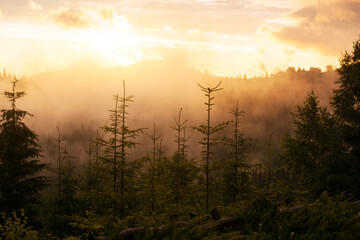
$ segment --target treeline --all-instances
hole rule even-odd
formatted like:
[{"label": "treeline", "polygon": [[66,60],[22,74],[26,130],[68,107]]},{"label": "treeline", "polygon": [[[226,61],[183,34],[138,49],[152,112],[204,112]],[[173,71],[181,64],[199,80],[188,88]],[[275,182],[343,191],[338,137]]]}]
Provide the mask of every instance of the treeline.
[{"label": "treeline", "polygon": [[[216,94],[223,89],[220,81],[216,86],[198,86],[205,96],[204,120],[200,125],[190,126],[180,107],[169,130],[173,135],[173,143],[164,143],[155,122],[151,128],[133,128],[127,119],[134,97],[126,94],[125,82],[123,82],[123,92],[113,96],[113,107],[109,112],[109,123],[99,128],[84,148],[87,158],[81,171],[74,170],[78,155],[73,153],[59,127],[53,141],[55,160],[52,164],[45,164],[39,161],[41,157],[41,147],[38,143],[38,136],[24,124],[24,118],[32,114],[17,108],[17,101],[26,94],[17,90],[18,79],[13,77],[12,89],[3,93],[12,106],[8,109],[3,109],[0,127],[0,212],[14,215],[4,215],[0,227],[0,233],[5,239],[12,234],[13,238],[72,238],[93,239],[103,235],[115,240],[120,232],[130,227],[142,227],[153,229],[171,219],[183,220],[200,215],[195,222],[206,222],[206,214],[215,208],[226,214],[235,215],[241,218],[242,223],[252,220],[252,225],[247,229],[238,225],[237,234],[256,238],[257,234],[270,238],[282,236],[286,238],[305,233],[308,229],[293,230],[302,217],[294,215],[287,217],[295,219],[291,226],[286,222],[286,216],[276,217],[279,213],[278,206],[289,207],[299,204],[310,203],[321,196],[324,211],[337,206],[334,199],[355,200],[360,198],[359,174],[360,170],[360,60],[360,39],[354,43],[352,53],[345,52],[340,60],[339,78],[330,103],[331,111],[321,106],[315,92],[309,94],[302,105],[298,105],[293,113],[293,133],[283,136],[278,153],[273,151],[274,141],[271,134],[265,147],[267,160],[259,164],[252,164],[247,157],[247,150],[252,144],[251,138],[245,135],[241,127],[242,112],[238,101],[233,103],[233,109],[222,109],[230,113],[228,121],[214,123],[212,111],[216,106]],[[146,136],[152,147],[150,152],[135,160],[129,155],[140,147],[136,139],[141,135]],[[201,159],[191,158],[188,153],[190,147],[188,141],[194,131],[200,135]],[[359,218],[353,218],[349,230],[344,236],[351,236],[360,222]],[[352,211],[341,202],[344,215],[351,216]],[[166,145],[176,145],[175,152],[168,152]],[[275,229],[283,226],[288,226],[286,234]],[[197,235],[199,239],[211,233],[206,231]],[[24,224],[29,224],[40,233],[35,232]],[[267,228],[261,229],[262,223],[266,223]],[[310,206],[303,211],[313,211]],[[324,222],[318,221],[319,229]],[[183,232],[175,238],[181,239]],[[342,225],[339,231],[346,231]],[[249,209],[249,215],[243,212]],[[162,238],[171,236],[165,234]]]}]

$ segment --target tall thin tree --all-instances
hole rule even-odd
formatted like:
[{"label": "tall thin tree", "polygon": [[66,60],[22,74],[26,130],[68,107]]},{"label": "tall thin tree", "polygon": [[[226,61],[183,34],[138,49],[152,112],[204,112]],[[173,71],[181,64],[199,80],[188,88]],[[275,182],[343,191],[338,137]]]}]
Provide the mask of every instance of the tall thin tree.
[{"label": "tall thin tree", "polygon": [[250,140],[245,139],[245,134],[240,128],[240,118],[244,112],[239,109],[239,102],[237,99],[236,105],[230,112],[233,118],[229,123],[233,129],[233,135],[230,137],[225,137],[223,142],[231,148],[230,154],[231,154],[230,158],[227,162],[227,166],[229,171],[225,174],[225,186],[226,194],[225,203],[230,203],[235,201],[241,196],[245,178],[246,172],[250,168],[248,164],[245,163],[245,153],[246,147],[250,144]]},{"label": "tall thin tree", "polygon": [[212,106],[216,104],[213,103],[214,96],[213,98],[212,93],[222,90],[224,88],[220,88],[221,80],[216,86],[211,88],[209,87],[204,87],[198,84],[202,91],[205,92],[205,96],[207,97],[207,102],[205,102],[207,114],[207,119],[206,124],[202,124],[199,126],[192,127],[196,130],[205,136],[200,143],[203,147],[202,154],[203,158],[205,161],[204,170],[206,179],[205,180],[205,185],[206,201],[205,206],[207,213],[209,210],[209,186],[210,182],[209,178],[210,174],[210,157],[212,153],[212,147],[218,143],[216,138],[212,138],[213,135],[226,127],[229,124],[224,122],[218,124],[214,126],[211,125],[211,114]]},{"label": "tall thin tree", "polygon": [[55,170],[57,177],[57,193],[58,197],[57,202],[58,207],[57,211],[58,217],[58,226],[62,225],[61,224],[61,205],[62,185],[61,187],[62,179],[62,175],[64,174],[63,163],[63,155],[62,157],[63,150],[62,143],[65,139],[65,137],[62,137],[61,134],[59,126],[56,126],[58,135],[57,138],[53,138],[53,139],[56,143],[57,163],[57,169],[55,169]]},{"label": "tall thin tree", "polygon": [[271,183],[271,152],[272,154],[271,150],[271,146],[272,140],[271,142],[272,136],[273,136],[275,132],[273,131],[269,137],[268,148],[268,187],[269,193],[270,195]]},{"label": "tall thin tree", "polygon": [[[137,143],[133,141],[139,133],[143,133],[143,128],[132,130],[129,127],[126,122],[128,113],[127,110],[129,102],[133,102],[132,95],[126,97],[125,85],[125,81],[123,81],[123,95],[121,98],[118,94],[114,95],[115,104],[115,108],[110,111],[110,125],[102,127],[105,133],[110,133],[111,137],[107,140],[103,138],[99,138],[100,142],[104,147],[105,155],[102,159],[104,160],[112,166],[113,192],[113,216],[114,220],[118,216],[122,219],[125,215],[125,176],[128,164],[127,159],[127,149],[135,147]],[[119,197],[120,205],[118,210],[118,179],[120,176],[120,195]]]},{"label": "tall thin tree", "polygon": [[155,176],[156,165],[157,145],[157,141],[162,137],[156,135],[156,130],[155,121],[154,123],[153,130],[153,134],[151,134],[147,133],[147,136],[151,139],[153,147],[152,153],[151,164],[150,162],[151,172],[151,209],[152,215],[155,211],[156,193],[156,174]]},{"label": "tall thin tree", "polygon": [[177,214],[179,210],[179,201],[181,173],[181,169],[182,163],[181,165],[181,160],[184,160],[185,154],[185,142],[184,144],[185,139],[182,138],[181,135],[182,132],[185,131],[186,125],[187,120],[183,121],[181,119],[182,108],[180,108],[178,116],[178,118],[174,118],[174,122],[175,122],[174,126],[170,127],[176,131],[175,139],[176,137],[175,142],[177,145],[177,151],[175,155],[176,161],[176,187],[175,194],[176,210]]}]

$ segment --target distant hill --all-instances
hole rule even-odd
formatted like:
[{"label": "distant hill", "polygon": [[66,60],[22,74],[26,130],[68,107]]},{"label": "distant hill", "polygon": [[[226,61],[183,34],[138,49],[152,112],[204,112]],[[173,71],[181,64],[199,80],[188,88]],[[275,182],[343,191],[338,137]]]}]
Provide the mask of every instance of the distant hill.
[{"label": "distant hill", "polygon": [[[23,82],[23,86],[28,95],[19,103],[19,107],[27,110],[35,115],[34,119],[28,120],[31,127],[38,133],[43,144],[47,144],[51,147],[50,138],[56,135],[56,125],[60,126],[64,135],[68,136],[68,140],[73,142],[72,146],[77,148],[76,152],[81,152],[82,145],[86,144],[90,134],[94,136],[95,130],[104,125],[107,121],[109,114],[108,110],[114,108],[113,95],[117,93],[121,95],[123,91],[123,80],[125,80],[127,95],[134,95],[134,102],[129,105],[129,124],[135,128],[139,127],[152,128],[154,120],[164,138],[164,143],[169,146],[169,152],[173,147],[173,134],[169,127],[181,107],[183,107],[183,117],[189,120],[189,125],[194,126],[205,122],[206,116],[204,101],[206,100],[204,94],[197,85],[197,82],[204,86],[213,86],[222,80],[223,91],[214,93],[213,122],[230,120],[231,116],[229,113],[239,99],[240,108],[245,112],[242,122],[242,129],[250,136],[260,143],[266,141],[271,133],[275,131],[275,139],[290,131],[292,119],[289,112],[294,111],[296,104],[302,104],[307,94],[313,90],[319,97],[321,105],[328,105],[334,87],[334,83],[338,76],[335,71],[322,72],[319,68],[312,68],[308,71],[291,68],[284,72],[279,72],[266,77],[248,78],[229,78],[212,76],[174,63],[168,63],[160,61],[138,63],[127,67],[112,67],[108,68],[92,67],[77,68],[61,71],[52,71],[33,76]],[[194,145],[201,139],[195,133],[189,130],[189,135],[193,135],[191,140]],[[194,147],[192,153],[197,155],[199,147]],[[147,143],[146,137],[141,137],[138,141]],[[144,144],[142,151],[148,151]]]}]

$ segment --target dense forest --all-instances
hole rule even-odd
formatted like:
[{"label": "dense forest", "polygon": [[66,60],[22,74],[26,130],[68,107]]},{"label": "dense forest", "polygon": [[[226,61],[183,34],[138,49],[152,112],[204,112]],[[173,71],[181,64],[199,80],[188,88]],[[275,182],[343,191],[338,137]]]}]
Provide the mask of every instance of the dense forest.
[{"label": "dense forest", "polygon": [[[307,70],[290,68],[283,72],[251,78],[245,76],[227,77],[216,77],[180,67],[152,63],[146,66],[151,70],[138,73],[136,66],[122,69],[107,69],[96,73],[92,70],[76,69],[66,72],[50,72],[28,79],[9,74],[4,70],[1,76],[1,87],[11,86],[2,93],[7,102],[1,100],[1,109],[0,132],[0,234],[2,239],[360,239],[360,231],[360,43],[360,39],[354,42],[352,51],[342,54],[337,70],[329,65],[324,73],[318,67]],[[177,79],[170,81],[168,72],[183,72]],[[65,94],[55,92],[60,83],[68,88]],[[115,72],[122,74],[125,80],[108,79]],[[149,78],[154,73],[153,81],[137,82],[136,78]],[[101,78],[101,89],[90,78]],[[29,102],[21,101],[28,93]],[[120,91],[114,93],[114,82]],[[35,112],[23,110],[20,105]]]}]

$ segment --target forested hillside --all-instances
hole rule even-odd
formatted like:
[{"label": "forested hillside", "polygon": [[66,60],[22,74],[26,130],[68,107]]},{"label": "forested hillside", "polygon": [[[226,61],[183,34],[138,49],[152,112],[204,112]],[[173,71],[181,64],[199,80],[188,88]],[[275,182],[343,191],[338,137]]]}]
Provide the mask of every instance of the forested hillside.
[{"label": "forested hillside", "polygon": [[[4,213],[0,226],[0,234],[5,239],[182,239],[358,239],[360,231],[359,204],[359,138],[360,40],[354,43],[352,52],[343,54],[338,69],[328,66],[324,72],[315,67],[306,70],[289,67],[286,71],[250,78],[245,76],[229,77],[217,77],[182,66],[161,62],[143,62],[128,67],[100,68],[77,68],[65,71],[53,71],[30,77],[20,77],[2,72],[0,85],[5,98],[1,101],[0,148],[0,211]],[[58,91],[61,85],[66,91]]]},{"label": "forested hillside", "polygon": [[[127,91],[130,95],[134,95],[134,102],[129,109],[129,119],[134,127],[143,128],[150,128],[155,121],[159,127],[158,131],[167,142],[172,141],[172,135],[169,131],[169,127],[182,106],[183,114],[190,126],[198,125],[206,115],[203,96],[197,83],[207,86],[214,86],[221,81],[223,90],[217,93],[213,116],[216,121],[228,121],[231,117],[230,111],[239,100],[239,110],[244,112],[241,118],[241,128],[247,136],[260,143],[267,142],[270,135],[274,131],[273,139],[278,139],[291,130],[291,123],[292,119],[289,113],[295,110],[297,104],[301,104],[309,93],[313,90],[318,97],[322,106],[328,106],[335,82],[338,77],[337,72],[330,67],[323,71],[317,68],[312,68],[308,70],[295,69],[290,67],[285,71],[247,79],[245,75],[231,78],[227,77],[218,77],[199,72],[186,67],[160,61],[139,63],[128,67],[100,68],[78,68],[70,70],[45,73],[24,79],[19,86],[27,93],[26,101],[21,102],[22,106],[37,117],[26,120],[39,135],[45,152],[50,139],[56,135],[57,124],[72,143],[75,151],[79,152],[90,136],[94,136],[97,129],[107,121],[108,111],[112,105],[112,95],[122,92],[122,80],[126,81]],[[189,150],[192,156],[199,157],[199,150],[196,144],[199,140],[194,131],[190,140],[192,146]],[[142,149],[148,145],[146,137],[139,136],[137,141],[144,142]],[[10,81],[1,81],[4,89],[10,86]],[[175,150],[175,144],[166,144],[170,150]],[[62,86],[66,87],[67,91],[57,91]],[[145,152],[151,150],[146,147]]]}]

